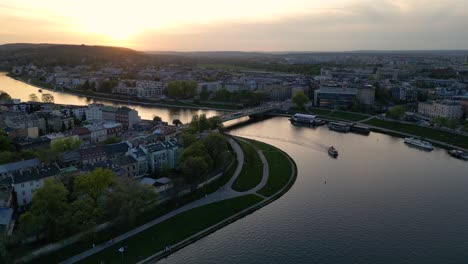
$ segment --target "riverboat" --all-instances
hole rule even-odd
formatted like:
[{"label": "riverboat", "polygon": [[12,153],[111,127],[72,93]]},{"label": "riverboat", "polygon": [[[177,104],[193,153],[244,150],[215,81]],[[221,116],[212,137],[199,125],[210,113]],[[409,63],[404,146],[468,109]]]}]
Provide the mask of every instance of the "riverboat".
[{"label": "riverboat", "polygon": [[311,115],[296,113],[290,119],[291,122],[304,123],[304,124],[317,125],[323,125],[324,123],[324,121],[318,118],[314,115]]},{"label": "riverboat", "polygon": [[404,141],[406,144],[420,148],[425,150],[429,150],[429,151],[433,150],[433,148],[432,144],[426,141],[421,140],[421,139],[411,137],[409,138],[405,138]]},{"label": "riverboat", "polygon": [[370,128],[365,126],[353,124],[350,129],[351,131],[352,132],[360,134],[367,135],[370,133]]},{"label": "riverboat", "polygon": [[449,155],[456,158],[464,160],[468,160],[468,153],[463,151],[453,149],[453,150],[448,151]]},{"label": "riverboat", "polygon": [[338,122],[330,122],[328,126],[330,130],[338,131],[339,132],[343,132],[345,133],[350,131],[351,127],[349,124]]}]

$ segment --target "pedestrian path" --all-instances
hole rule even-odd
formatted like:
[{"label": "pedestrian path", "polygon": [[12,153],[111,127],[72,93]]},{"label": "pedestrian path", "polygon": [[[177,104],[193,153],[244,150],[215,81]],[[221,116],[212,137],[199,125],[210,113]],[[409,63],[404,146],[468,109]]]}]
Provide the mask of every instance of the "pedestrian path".
[{"label": "pedestrian path", "polygon": [[[236,192],[231,188],[232,184],[237,178],[242,170],[244,159],[244,154],[241,148],[237,142],[230,137],[229,142],[236,154],[238,160],[238,164],[233,176],[228,183],[217,191],[202,198],[172,211],[165,215],[155,219],[132,230],[122,234],[107,242],[95,246],[95,247],[81,253],[59,263],[68,264],[75,263],[101,251],[111,246],[152,227],[183,212],[205,205],[224,200],[250,194],[254,194],[264,186],[268,179],[268,163],[264,155],[257,148],[257,153],[259,154],[263,164],[263,175],[261,183],[253,189],[243,192]],[[262,195],[256,194],[264,198]]]}]

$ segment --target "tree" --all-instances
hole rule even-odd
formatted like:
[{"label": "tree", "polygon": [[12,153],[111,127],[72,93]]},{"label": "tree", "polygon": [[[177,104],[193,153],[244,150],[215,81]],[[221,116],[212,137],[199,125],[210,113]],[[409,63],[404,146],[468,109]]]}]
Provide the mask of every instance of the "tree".
[{"label": "tree", "polygon": [[180,137],[185,148],[189,147],[191,144],[197,141],[197,138],[192,134],[185,132],[183,132]]},{"label": "tree", "polygon": [[11,100],[11,96],[9,94],[5,92],[0,90],[0,101]]},{"label": "tree", "polygon": [[63,153],[61,152],[78,149],[81,146],[82,142],[81,140],[70,137],[66,137],[68,138],[56,139],[51,143],[51,151],[56,154]]},{"label": "tree", "polygon": [[75,185],[74,186],[77,194],[86,195],[91,198],[95,207],[97,207],[98,203],[100,199],[114,180],[114,176],[111,170],[102,168],[98,168],[84,175],[78,176],[75,181]]},{"label": "tree", "polygon": [[155,115],[153,118],[153,121],[156,122],[162,122],[162,118],[159,116]]},{"label": "tree", "polygon": [[44,233],[48,238],[53,239],[59,238],[63,235],[65,227],[64,225],[65,221],[64,216],[69,208],[67,201],[68,191],[61,182],[51,179],[46,179],[42,188],[37,189],[32,199],[31,208],[28,212],[20,217],[20,225],[24,232],[29,235],[32,230],[36,234]]},{"label": "tree", "polygon": [[188,158],[181,164],[182,171],[185,179],[191,184],[195,187],[197,183],[201,182],[202,181],[204,176],[209,172],[210,167],[206,159],[206,158],[199,156],[192,156]]},{"label": "tree", "polygon": [[404,107],[402,106],[394,106],[396,107],[392,107],[387,113],[387,117],[394,119],[398,119],[397,120],[404,116],[404,115],[406,111]]},{"label": "tree", "polygon": [[208,99],[209,97],[209,92],[206,90],[202,90],[200,93],[200,98],[204,100]]},{"label": "tree", "polygon": [[45,93],[47,94],[42,94],[41,98],[42,102],[47,103],[54,103],[54,96],[50,94]]},{"label": "tree", "polygon": [[107,138],[104,142],[104,144],[112,144],[119,143],[123,140],[120,138],[115,136],[111,136]]},{"label": "tree", "polygon": [[192,81],[172,81],[167,84],[166,92],[169,97],[177,99],[182,99],[193,98],[195,95],[197,87],[197,83]]},{"label": "tree", "polygon": [[304,93],[303,91],[298,91],[293,95],[292,99],[292,102],[300,109],[304,109],[304,106],[308,103],[309,99]]},{"label": "tree", "polygon": [[29,100],[32,102],[38,102],[39,100],[38,96],[35,94],[33,93],[29,95]]},{"label": "tree", "polygon": [[224,128],[223,124],[221,117],[217,116],[213,116],[208,119],[209,123],[209,126],[211,130],[220,129],[218,130],[223,130]]},{"label": "tree", "polygon": [[177,126],[182,125],[182,122],[178,119],[174,119],[172,123],[173,125]]},{"label": "tree", "polygon": [[228,152],[228,147],[227,142],[225,138],[225,137],[218,133],[212,133],[207,136],[208,137],[203,138],[202,143],[204,144],[206,151],[213,161],[217,164],[224,158],[223,154]]},{"label": "tree", "polygon": [[156,201],[157,195],[150,187],[128,178],[117,178],[113,186],[113,190],[106,201],[103,209],[106,219],[113,219],[118,218],[122,224],[132,224],[135,222],[136,218],[146,206]]}]

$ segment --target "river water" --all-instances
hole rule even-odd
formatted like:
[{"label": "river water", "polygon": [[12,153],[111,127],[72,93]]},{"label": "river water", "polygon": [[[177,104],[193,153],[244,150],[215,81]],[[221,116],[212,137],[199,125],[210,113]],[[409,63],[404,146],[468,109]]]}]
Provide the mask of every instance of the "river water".
[{"label": "river water", "polygon": [[[221,229],[171,255],[160,263],[387,263],[468,263],[468,163],[450,157],[445,150],[437,148],[430,153],[406,146],[402,139],[376,133],[365,136],[350,133],[346,134],[329,131],[326,127],[314,128],[293,126],[286,118],[276,117],[232,130],[231,134],[249,137],[272,144],[284,150],[296,161],[298,168],[298,177],[292,189],[279,199],[252,214]],[[339,150],[339,158],[331,159],[325,151],[326,146],[334,145]]]},{"label": "river water", "polygon": [[[48,93],[54,95],[54,102],[58,104],[81,105],[87,105],[93,103],[100,103],[108,105],[121,106],[127,106],[138,111],[140,116],[144,119],[151,119],[156,115],[161,117],[163,121],[171,123],[175,119],[179,119],[184,123],[189,122],[194,114],[205,114],[209,117],[219,114],[220,112],[212,110],[198,110],[183,108],[175,108],[151,106],[145,106],[130,104],[118,103],[111,101],[99,99],[93,99],[82,96],[78,96],[74,95],[55,92],[43,89],[43,93]],[[21,99],[22,102],[26,102],[30,100],[29,94],[35,93],[40,99],[41,95],[38,88],[16,80],[7,76],[5,72],[0,72],[0,90],[7,92],[13,98]]]},{"label": "river water", "polygon": [[[326,127],[314,128],[292,126],[286,118],[276,117],[231,130],[231,134],[249,137],[272,144],[284,150],[297,162],[299,176],[290,191],[274,202],[171,255],[160,263],[392,263],[468,263],[468,163],[451,158],[444,150],[437,148],[430,153],[406,146],[402,139],[372,132],[369,136],[331,132]],[[193,113],[204,113],[215,116],[216,111],[199,111],[135,106],[143,118],[150,118],[154,115],[159,115],[165,120],[180,119],[184,122],[188,121]],[[38,93],[36,88],[0,74],[0,90],[6,91],[13,97],[28,101],[30,93]],[[72,95],[53,93],[56,103],[83,105],[93,102],[112,103],[100,100],[92,100]],[[340,153],[338,159],[331,159],[324,149],[333,144]]]}]

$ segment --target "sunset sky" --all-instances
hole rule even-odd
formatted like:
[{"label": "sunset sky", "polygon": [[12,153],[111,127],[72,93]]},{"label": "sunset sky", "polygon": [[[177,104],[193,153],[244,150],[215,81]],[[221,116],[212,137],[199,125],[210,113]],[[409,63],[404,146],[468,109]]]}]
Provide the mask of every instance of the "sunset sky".
[{"label": "sunset sky", "polygon": [[207,50],[278,51],[323,51],[373,49],[381,50],[416,49],[468,49],[468,0],[329,0],[325,1],[313,0],[203,0],[134,0],[130,1],[84,0],[0,0],[0,43],[30,42],[35,43],[58,43],[124,46],[140,50],[202,51]]}]

